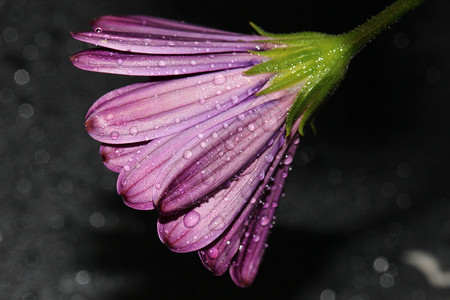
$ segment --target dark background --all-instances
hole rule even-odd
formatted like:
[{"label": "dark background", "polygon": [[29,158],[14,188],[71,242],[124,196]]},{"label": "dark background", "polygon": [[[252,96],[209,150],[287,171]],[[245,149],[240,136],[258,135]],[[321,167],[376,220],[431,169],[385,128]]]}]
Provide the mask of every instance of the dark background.
[{"label": "dark background", "polygon": [[74,68],[67,57],[87,46],[71,39],[69,31],[89,30],[89,20],[105,14],[144,14],[176,19],[233,31],[250,33],[249,20],[271,32],[290,32],[308,30],[336,33],[345,32],[384,8],[390,1],[319,0],[315,1],[223,1],[211,2],[189,1],[116,1],[0,0],[0,247],[0,299],[191,299],[294,299],[347,300],[392,299],[431,300],[450,299],[449,281],[446,287],[433,287],[419,270],[405,263],[405,254],[413,250],[426,251],[435,257],[444,271],[450,271],[450,135],[450,88],[449,81],[450,59],[450,2],[446,0],[430,0],[382,34],[353,59],[345,79],[335,94],[318,114],[315,123],[318,133],[308,131],[299,149],[279,207],[278,216],[260,272],[253,286],[245,290],[235,287],[228,275],[216,278],[203,268],[196,254],[174,254],[161,244],[156,233],[156,213],[136,211],[125,206],[115,191],[115,174],[103,167],[98,152],[98,143],[90,139],[83,127],[84,115],[95,100],[108,91],[143,79],[85,72]]}]

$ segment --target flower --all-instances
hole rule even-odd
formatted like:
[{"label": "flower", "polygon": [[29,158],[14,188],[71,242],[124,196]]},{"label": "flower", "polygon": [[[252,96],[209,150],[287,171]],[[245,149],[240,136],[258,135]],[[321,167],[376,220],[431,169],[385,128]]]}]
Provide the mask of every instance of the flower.
[{"label": "flower", "polygon": [[346,34],[336,36],[312,32],[292,34],[271,34],[252,24],[259,35],[244,35],[160,18],[141,16],[105,16],[92,21],[93,31],[73,33],[75,39],[102,47],[79,52],[70,58],[76,67],[90,71],[139,76],[154,76],[155,80],[123,87],[108,93],[96,101],[87,113],[85,126],[90,136],[102,143],[100,150],[104,163],[109,169],[118,173],[117,190],[129,207],[144,210],[157,209],[159,214],[157,226],[159,237],[172,251],[183,253],[197,251],[205,267],[218,276],[228,271],[237,286],[248,286],[254,281],[262,258],[286,177],[306,121],[323,101],[333,92],[343,78],[352,57],[371,39],[405,12],[420,4],[421,0],[399,0],[363,25]]},{"label": "flower", "polygon": [[244,74],[253,66],[268,59],[248,51],[260,51],[279,48],[278,44],[263,42],[269,39],[260,36],[237,34],[153,17],[135,16],[105,16],[93,21],[94,32],[73,33],[76,39],[104,47],[100,49],[85,50],[71,57],[74,65],[84,70],[140,76],[169,76],[161,80],[135,84],[114,90],[97,100],[87,113],[85,127],[91,136],[102,143],[100,152],[107,167],[118,173],[117,190],[129,207],[143,210],[158,208],[159,216],[157,225],[159,237],[172,250],[178,252],[198,251],[203,264],[216,275],[221,275],[229,268],[233,279],[240,287],[253,283],[259,265],[290,164],[299,140],[298,134],[286,135],[285,119],[303,82],[289,88],[262,95],[257,94],[268,86],[273,74],[264,73],[251,76]]}]

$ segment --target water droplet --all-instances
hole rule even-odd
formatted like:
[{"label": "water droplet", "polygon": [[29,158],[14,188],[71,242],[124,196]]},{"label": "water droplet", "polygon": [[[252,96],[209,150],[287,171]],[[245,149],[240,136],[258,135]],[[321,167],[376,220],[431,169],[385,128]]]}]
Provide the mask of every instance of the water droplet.
[{"label": "water droplet", "polygon": [[137,127],[133,126],[132,125],[129,129],[129,133],[133,136],[137,135],[138,131]]},{"label": "water droplet", "polygon": [[219,215],[220,216],[217,216],[209,223],[208,228],[211,230],[220,230],[224,228],[224,226],[225,226],[223,217]]},{"label": "water droplet", "polygon": [[203,138],[203,134],[201,133],[199,133],[198,136],[199,139],[202,139]]},{"label": "water droplet", "polygon": [[234,94],[231,98],[231,100],[232,104],[236,104],[239,100],[239,97],[235,95]]},{"label": "water droplet", "polygon": [[97,27],[96,29],[95,27],[95,32],[97,33],[101,33],[102,32],[102,28],[101,27]]},{"label": "water droplet", "polygon": [[296,137],[293,142],[293,144],[297,145],[298,143],[299,145],[300,139],[299,137],[298,137]]},{"label": "water droplet", "polygon": [[201,148],[205,148],[206,147],[206,143],[205,142],[201,142],[200,145]]},{"label": "water droplet", "polygon": [[219,137],[218,136],[217,132],[213,132],[211,135],[211,137],[215,139],[215,138]]},{"label": "water droplet", "polygon": [[216,85],[223,85],[225,83],[226,79],[226,77],[224,75],[220,74],[218,75],[214,78],[213,83]]},{"label": "water droplet", "polygon": [[255,234],[254,236],[253,234],[253,240],[254,242],[258,242],[260,240],[260,236]]},{"label": "water droplet", "polygon": [[125,165],[123,168],[124,171],[127,172],[131,169],[130,168],[128,165]]},{"label": "water droplet", "polygon": [[210,258],[213,259],[217,258],[219,254],[219,250],[215,247],[214,247],[210,249],[209,249],[207,253]]},{"label": "water droplet", "polygon": [[288,174],[288,173],[284,171],[281,173],[281,177],[283,178],[287,178]]},{"label": "water droplet", "polygon": [[156,183],[155,186],[156,189],[160,189],[161,188],[161,184],[160,183]]},{"label": "water droplet", "polygon": [[263,215],[260,219],[260,224],[261,226],[265,226],[269,224],[270,223],[270,219],[268,217],[264,216]]},{"label": "water droplet", "polygon": [[174,121],[174,122],[178,124],[179,122],[180,124],[180,119],[179,118],[175,118]]},{"label": "water droplet", "polygon": [[254,131],[255,127],[253,123],[251,123],[247,125],[247,129],[251,132]]},{"label": "water droplet", "polygon": [[183,221],[184,225],[189,228],[193,227],[198,224],[198,223],[200,219],[200,214],[193,210],[189,212],[184,216]]},{"label": "water droplet", "polygon": [[238,120],[243,121],[245,117],[245,115],[244,114],[240,114],[237,116]]},{"label": "water droplet", "polygon": [[233,149],[235,145],[233,140],[231,139],[227,140],[225,143],[225,147],[227,150],[231,150]]},{"label": "water droplet", "polygon": [[106,117],[106,120],[112,120],[114,116],[112,114],[108,114]]},{"label": "water droplet", "polygon": [[195,60],[191,60],[190,63],[191,66],[195,66],[197,63]]},{"label": "water droplet", "polygon": [[162,60],[158,62],[158,66],[161,67],[165,67],[166,65],[165,61]]},{"label": "water droplet", "polygon": [[205,105],[205,101],[206,102],[204,98],[199,98],[199,104],[203,105],[204,103]]},{"label": "water droplet", "polygon": [[120,135],[119,132],[115,131],[112,131],[110,134],[111,139],[116,140],[118,139]]},{"label": "water droplet", "polygon": [[215,107],[218,111],[219,110],[221,106],[219,105],[221,104],[216,104]]},{"label": "water droplet", "polygon": [[259,180],[263,180],[265,176],[265,172],[263,171],[261,171],[258,176],[258,177]]},{"label": "water droplet", "polygon": [[122,65],[123,64],[123,60],[122,59],[118,59],[117,63],[118,65]]},{"label": "water droplet", "polygon": [[267,154],[265,157],[265,160],[268,162],[272,162],[274,158],[275,157],[271,154]]},{"label": "water droplet", "polygon": [[186,159],[190,159],[192,156],[193,155],[191,151],[189,150],[188,150],[184,152],[183,157]]},{"label": "water droplet", "polygon": [[288,154],[287,153],[284,160],[284,164],[286,165],[290,165],[292,163],[293,159],[292,155]]}]

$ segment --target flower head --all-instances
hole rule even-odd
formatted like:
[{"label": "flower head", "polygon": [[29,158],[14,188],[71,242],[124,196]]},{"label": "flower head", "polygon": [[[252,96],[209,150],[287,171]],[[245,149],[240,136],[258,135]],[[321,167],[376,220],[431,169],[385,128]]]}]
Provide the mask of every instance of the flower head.
[{"label": "flower head", "polygon": [[136,76],[153,76],[157,79],[120,88],[108,93],[96,101],[87,113],[85,127],[91,136],[102,143],[100,150],[105,166],[118,173],[117,190],[129,207],[146,210],[157,208],[159,215],[157,227],[160,239],[174,252],[187,252],[198,251],[203,264],[217,276],[229,270],[233,281],[240,286],[249,286],[255,278],[267,241],[284,182],[306,121],[319,105],[336,87],[342,79],[351,58],[359,49],[353,33],[337,36],[309,32],[289,35],[269,34],[253,24],[259,35],[245,35],[158,18],[141,16],[105,16],[92,21],[93,32],[72,33],[75,39],[102,47],[83,51],[72,56],[73,65],[85,70]]}]

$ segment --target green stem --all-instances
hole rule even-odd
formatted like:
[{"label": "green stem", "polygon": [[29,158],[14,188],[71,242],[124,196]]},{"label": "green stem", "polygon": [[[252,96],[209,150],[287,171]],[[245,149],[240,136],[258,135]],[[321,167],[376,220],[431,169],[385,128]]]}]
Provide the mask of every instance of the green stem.
[{"label": "green stem", "polygon": [[348,46],[346,52],[352,56],[356,54],[361,48],[375,37],[382,31],[397,20],[406,13],[420,5],[425,0],[398,0],[392,4],[375,16],[370,19],[365,23],[357,27],[353,30],[341,36],[345,41]]}]

